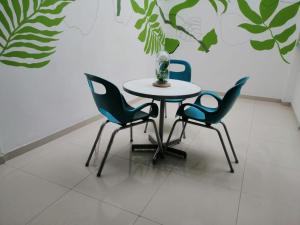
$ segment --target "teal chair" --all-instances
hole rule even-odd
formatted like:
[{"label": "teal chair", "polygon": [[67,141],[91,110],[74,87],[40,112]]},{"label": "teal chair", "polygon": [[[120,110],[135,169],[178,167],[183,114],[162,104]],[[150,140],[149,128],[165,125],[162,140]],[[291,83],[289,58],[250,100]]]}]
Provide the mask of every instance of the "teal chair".
[{"label": "teal chair", "polygon": [[[96,146],[100,139],[101,134],[106,124],[110,122],[121,126],[114,131],[113,132],[109,142],[108,146],[104,155],[98,171],[97,176],[100,177],[106,160],[112,146],[115,135],[121,130],[128,128],[130,128],[131,138],[132,142],[132,127],[138,125],[148,122],[153,124],[157,140],[158,146],[157,152],[162,150],[162,144],[158,133],[156,124],[154,120],[149,118],[151,117],[155,118],[158,114],[158,106],[154,103],[147,103],[140,106],[136,108],[131,107],[127,102],[116,86],[105,79],[88,74],[85,74],[95,102],[97,106],[99,111],[107,120],[101,126],[88,158],[86,165],[88,168],[92,155],[94,154]],[[105,93],[101,94],[96,92],[93,83],[97,83],[102,85],[105,89]],[[146,113],[141,110],[147,107],[150,107],[150,112]]]},{"label": "teal chair", "polygon": [[[228,130],[225,124],[222,120],[224,117],[230,110],[239,96],[242,88],[250,77],[245,77],[236,82],[236,84],[232,88],[228,90],[223,98],[211,91],[204,91],[199,95],[194,104],[188,103],[182,104],[177,111],[176,115],[181,117],[183,119],[177,119],[174,123],[167,141],[167,146],[178,122],[184,122],[184,127],[182,133],[186,127],[187,123],[211,129],[217,132],[221,142],[228,164],[230,168],[230,172],[234,172],[224,141],[220,131],[212,125],[220,123],[223,127],[225,131],[236,163],[238,163],[238,159],[235,152]],[[219,105],[215,108],[205,106],[201,104],[201,98],[208,95],[215,98]]]},{"label": "teal chair", "polygon": [[[169,79],[182,80],[182,81],[191,82],[191,66],[187,61],[181,60],[171,59],[170,62],[170,64],[176,65],[180,65],[184,67],[185,68],[181,71],[170,71],[169,74]],[[165,103],[178,103],[180,107],[181,106],[184,99],[166,99]],[[165,117],[167,117],[167,108],[165,105]],[[148,124],[146,124],[144,132],[145,133],[147,132],[147,128]],[[185,133],[183,133],[183,137],[185,138]],[[154,100],[151,101],[154,102]]]}]

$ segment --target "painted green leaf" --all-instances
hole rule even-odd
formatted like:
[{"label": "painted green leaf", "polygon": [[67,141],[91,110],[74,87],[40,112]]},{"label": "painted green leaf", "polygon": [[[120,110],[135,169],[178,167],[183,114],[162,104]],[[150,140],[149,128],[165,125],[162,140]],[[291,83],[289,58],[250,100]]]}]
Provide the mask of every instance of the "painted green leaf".
[{"label": "painted green leaf", "polygon": [[223,4],[224,8],[224,9],[222,13],[225,13],[226,12],[228,8],[228,4],[227,0],[218,0]]},{"label": "painted green leaf", "polygon": [[261,17],[253,10],[252,10],[246,0],[237,0],[239,7],[244,16],[246,17],[255,24],[262,24],[262,22],[263,22]]},{"label": "painted green leaf", "polygon": [[156,4],[156,0],[155,0],[151,2],[147,10],[146,15],[148,17],[152,15],[154,8]]},{"label": "painted green leaf", "polygon": [[17,67],[36,68],[35,69],[44,67],[45,66],[49,64],[50,62],[50,60],[36,63],[28,63],[20,62],[9,60],[1,60],[0,58],[0,62],[7,65]]},{"label": "painted green leaf", "polygon": [[57,8],[49,9],[50,8],[44,9],[40,9],[40,13],[45,14],[51,14],[56,15],[62,13],[63,9],[72,2],[63,1],[65,2],[62,2],[55,7]]},{"label": "painted green leaf", "polygon": [[174,6],[169,12],[169,20],[172,26],[175,27],[177,26],[177,16],[179,12],[185,9],[194,7],[199,1],[200,0],[185,0],[185,1],[181,3]]},{"label": "painted green leaf", "polygon": [[280,53],[283,55],[285,55],[293,50],[296,44],[296,41],[295,41],[290,44],[280,49]]},{"label": "painted green leaf", "polygon": [[136,22],[135,27],[137,29],[141,29],[141,28],[144,24],[146,21],[147,17],[145,17],[140,19]]},{"label": "painted green leaf", "polygon": [[255,49],[260,51],[265,50],[269,50],[273,48],[275,43],[275,40],[273,39],[268,39],[270,40],[261,41],[251,40],[250,42],[252,47]]},{"label": "painted green leaf", "polygon": [[[165,35],[161,28],[160,23],[156,20],[158,20],[158,14],[157,14],[153,12],[156,5],[156,0],[151,1],[149,5],[149,2],[145,0],[144,3],[145,14],[143,18],[138,19],[135,25],[135,27],[139,30],[143,29],[142,30],[139,35],[138,40],[144,43],[144,52],[147,54],[154,54],[159,52],[163,47],[165,43],[165,39],[166,39]],[[133,4],[132,7],[134,7]]]},{"label": "painted green leaf", "polygon": [[[202,40],[202,41],[207,48],[210,49],[211,47],[212,46],[217,44],[218,43],[218,39],[217,35],[215,31],[215,29],[213,29],[205,35]],[[200,51],[204,51],[205,53],[205,50],[202,45],[197,49]]]},{"label": "painted green leaf", "polygon": [[294,18],[296,15],[298,11],[300,4],[298,1],[297,3],[290,5],[279,11],[272,20],[269,25],[271,28],[275,27],[279,27],[283,25],[292,18]]},{"label": "painted green leaf", "polygon": [[4,10],[8,16],[11,22],[11,23],[13,26],[14,28],[14,20],[15,22],[14,18],[13,11],[10,7],[8,1],[9,0],[1,0],[0,3],[4,9]]},{"label": "painted green leaf", "polygon": [[59,40],[55,37],[62,32],[56,29],[58,25],[60,25],[64,18],[60,16],[60,15],[65,7],[73,1],[67,0],[45,0],[41,1],[37,0],[24,0],[20,1],[16,0],[11,0],[10,4],[7,4],[9,0],[1,0],[0,6],[5,10],[0,12],[0,36],[2,39],[0,46],[0,63],[11,66],[31,68],[40,68],[47,65],[50,62],[49,57],[55,53],[55,46],[49,46],[49,44]]},{"label": "painted green leaf", "polygon": [[117,0],[117,16],[120,16],[121,12],[121,0]]},{"label": "painted green leaf", "polygon": [[158,19],[158,14],[152,14],[149,18],[149,22],[153,23],[154,22]]},{"label": "painted green leaf", "polygon": [[29,20],[30,23],[38,23],[48,27],[52,27],[57,26],[64,20],[64,17],[58,18],[51,18],[44,16],[38,16],[33,19]]},{"label": "painted green leaf", "polygon": [[170,54],[174,53],[176,51],[180,44],[179,40],[170,38],[166,38],[165,41],[165,51],[166,51]]},{"label": "painted green leaf", "polygon": [[278,6],[279,2],[279,0],[261,0],[260,5],[260,13],[264,22],[274,13]]},{"label": "painted green leaf", "polygon": [[28,33],[35,34],[40,34],[45,36],[52,37],[61,33],[61,31],[44,30],[38,29],[34,27],[26,26],[22,28],[18,31],[18,34]]},{"label": "painted green leaf", "polygon": [[216,0],[209,0],[210,3],[213,7],[216,12],[218,12],[218,7],[215,1]]},{"label": "painted green leaf", "polygon": [[55,49],[55,47],[45,46],[36,45],[36,44],[28,42],[15,42],[11,44],[7,47],[7,49],[18,48],[28,48],[40,51],[51,51]]},{"label": "painted green leaf", "polygon": [[265,32],[268,28],[264,26],[252,24],[244,23],[242,24],[241,24],[238,26],[248,31],[249,32],[254,34],[261,33]]},{"label": "painted green leaf", "polygon": [[144,15],[145,14],[145,10],[139,6],[137,2],[135,0],[131,0],[131,4],[133,9],[135,13],[138,13]]},{"label": "painted green leaf", "polygon": [[282,43],[286,42],[291,35],[296,31],[296,26],[295,24],[285,30],[279,34],[277,35],[275,35],[275,39],[278,41]]},{"label": "painted green leaf", "polygon": [[11,51],[13,52],[9,52],[2,55],[5,57],[14,57],[26,59],[27,58],[37,59],[41,59],[46,57],[54,53],[54,52],[35,53],[31,53],[23,51]]}]

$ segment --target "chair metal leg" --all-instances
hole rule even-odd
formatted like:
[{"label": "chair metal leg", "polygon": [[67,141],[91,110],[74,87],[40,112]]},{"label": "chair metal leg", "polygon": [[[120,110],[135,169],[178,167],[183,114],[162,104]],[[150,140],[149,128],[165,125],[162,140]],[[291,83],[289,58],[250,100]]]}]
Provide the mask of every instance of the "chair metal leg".
[{"label": "chair metal leg", "polygon": [[131,124],[130,129],[130,141],[132,144],[133,140],[133,128]]},{"label": "chair metal leg", "polygon": [[230,172],[233,173],[234,173],[234,170],[231,163],[226,147],[223,139],[221,134],[219,130],[215,128],[210,126],[209,128],[210,128],[216,131],[217,132],[219,137],[224,151],[228,164],[230,168]]},{"label": "chair metal leg", "polygon": [[[147,120],[144,131],[145,134],[147,132],[148,122]],[[154,99],[153,99],[151,103],[154,103]],[[151,109],[150,107],[149,114],[151,110]]]},{"label": "chair metal leg", "polygon": [[105,163],[108,155],[111,149],[111,145],[112,146],[115,135],[123,128],[119,128],[117,129],[113,132],[111,137],[106,151],[104,155],[100,166],[97,174],[97,177],[100,177]]},{"label": "chair metal leg", "polygon": [[164,105],[165,103],[165,108],[164,106],[165,109],[165,113],[164,111],[165,115],[165,118],[167,118],[167,103],[165,101]]},{"label": "chair metal leg", "polygon": [[106,122],[101,125],[98,133],[95,140],[92,148],[87,161],[85,165],[87,167],[88,167],[93,154],[94,154],[94,152],[96,148],[98,141],[101,141],[99,140],[103,130],[106,124],[110,122],[107,120]]},{"label": "chair metal leg", "polygon": [[228,140],[229,141],[232,152],[235,159],[235,163],[239,163],[239,161],[236,154],[231,140],[227,127],[224,122],[220,122],[224,128],[225,132],[227,136]]},{"label": "chair metal leg", "polygon": [[168,146],[170,142],[172,136],[176,126],[178,122],[180,122],[181,119],[177,119],[174,123],[172,127],[169,135],[166,143],[166,146]]},{"label": "chair metal leg", "polygon": [[[182,139],[183,136],[184,140],[186,137],[185,131],[186,125],[186,123],[185,125],[183,120],[182,122],[183,131],[182,134],[184,135],[180,138]],[[179,108],[182,104],[182,102],[179,102]],[[181,117],[181,119],[182,119],[182,118]]]}]

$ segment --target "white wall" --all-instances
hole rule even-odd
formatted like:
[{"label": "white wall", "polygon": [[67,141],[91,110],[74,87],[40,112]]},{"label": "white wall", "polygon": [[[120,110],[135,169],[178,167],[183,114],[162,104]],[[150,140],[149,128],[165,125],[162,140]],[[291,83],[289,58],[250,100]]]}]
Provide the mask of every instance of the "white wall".
[{"label": "white wall", "polygon": [[[231,1],[228,10],[224,15],[218,16],[207,1],[202,1],[199,5],[191,10],[185,10],[180,13],[180,23],[185,24],[198,37],[200,37],[214,27],[219,35],[219,41],[218,45],[212,48],[210,53],[206,54],[197,51],[198,44],[189,38],[184,36],[182,45],[175,54],[175,57],[187,59],[191,62],[193,70],[193,81],[206,89],[210,89],[224,92],[237,80],[241,77],[246,75],[252,77],[243,89],[243,93],[248,95],[280,99],[285,95],[285,89],[284,84],[287,82],[290,65],[282,61],[276,48],[270,51],[263,51],[259,52],[253,49],[250,45],[250,39],[259,40],[270,39],[269,34],[253,35],[237,27],[239,24],[249,22],[241,13],[238,7],[237,1]],[[251,0],[247,0],[252,8],[258,11],[258,3],[261,1]],[[172,29],[168,29],[170,35],[178,36],[178,32],[176,32]],[[166,9],[175,3],[173,0],[166,3]],[[286,27],[296,22],[293,20],[286,24]],[[280,8],[288,5],[286,2],[282,2]],[[294,54],[290,54],[289,59],[292,60]],[[174,0],[178,3],[183,1]],[[297,34],[293,37],[297,39]],[[294,1],[288,1],[289,4]]]},{"label": "white wall", "polygon": [[292,106],[295,112],[297,118],[300,124],[300,73],[298,73],[298,77],[296,81],[295,90],[292,102]]},{"label": "white wall", "polygon": [[3,152],[5,153],[49,135],[98,114],[90,93],[83,73],[86,72],[105,77],[121,87],[122,83],[130,79],[147,76],[153,67],[153,57],[146,56],[141,49],[140,43],[135,39],[137,35],[128,17],[120,17],[117,22],[115,16],[115,8],[111,1],[85,0],[78,0],[66,9],[67,21],[62,27],[63,33],[57,43],[57,52],[52,58],[51,64],[43,69],[36,70],[10,67],[0,64],[0,136],[3,142]]},{"label": "white wall", "polygon": [[[130,5],[130,1],[122,1],[122,12],[121,17],[115,17],[115,0],[108,1],[92,0],[77,0],[66,9],[66,20],[62,27],[64,32],[57,44],[57,52],[52,58],[51,64],[43,69],[31,70],[0,65],[0,136],[2,140],[2,151],[5,153],[49,135],[97,114],[97,111],[90,94],[83,73],[86,72],[105,77],[120,86],[126,80],[154,75],[154,56],[146,56],[143,51],[143,44],[137,40],[138,33],[134,26],[137,18]],[[211,89],[219,91],[225,91],[240,77],[246,75],[251,76],[251,80],[244,90],[245,94],[257,96],[276,98],[281,99],[284,92],[284,84],[288,81],[286,76],[291,66],[282,62],[277,51],[257,52],[250,47],[249,40],[254,37],[236,26],[246,20],[241,16],[235,1],[231,1],[230,7],[225,15],[218,17],[206,0],[201,2],[192,12],[188,10],[180,14],[181,20],[188,24],[195,33],[200,36],[211,27],[216,27],[219,34],[219,44],[208,54],[198,52],[196,43],[188,38],[165,26],[165,31],[170,35],[181,39],[182,44],[174,58],[182,58],[191,62],[193,69],[192,80],[205,89]],[[175,0],[170,1],[163,1],[165,10],[169,9],[167,4],[174,4]],[[249,1],[254,7],[258,1]]]}]

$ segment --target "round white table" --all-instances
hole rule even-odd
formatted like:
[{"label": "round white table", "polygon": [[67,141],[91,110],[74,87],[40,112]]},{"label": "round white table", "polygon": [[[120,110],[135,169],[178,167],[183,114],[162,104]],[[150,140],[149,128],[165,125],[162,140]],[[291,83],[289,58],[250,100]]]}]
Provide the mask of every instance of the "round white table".
[{"label": "round white table", "polygon": [[[201,90],[201,88],[193,83],[177,80],[170,79],[169,82],[172,85],[169,87],[158,87],[152,86],[156,79],[152,78],[147,78],[143,79],[132,80],[127,82],[123,84],[123,89],[127,92],[133,95],[141,97],[148,98],[160,101],[159,126],[159,135],[163,143],[164,118],[165,110],[165,105],[166,99],[185,99],[193,97],[198,96]],[[164,152],[182,156],[186,159],[186,152],[172,148],[171,147],[181,142],[181,138],[170,142],[167,147],[165,142],[164,145]],[[133,145],[133,149],[157,149],[157,144],[155,144],[153,139],[149,135],[149,139],[152,143],[152,145]],[[154,162],[158,157],[157,155],[153,157]]]}]

